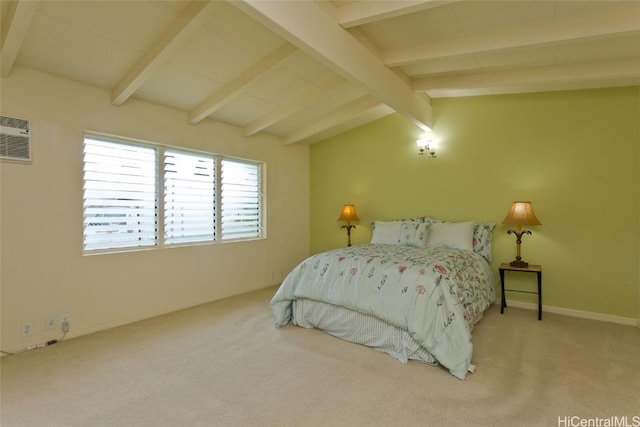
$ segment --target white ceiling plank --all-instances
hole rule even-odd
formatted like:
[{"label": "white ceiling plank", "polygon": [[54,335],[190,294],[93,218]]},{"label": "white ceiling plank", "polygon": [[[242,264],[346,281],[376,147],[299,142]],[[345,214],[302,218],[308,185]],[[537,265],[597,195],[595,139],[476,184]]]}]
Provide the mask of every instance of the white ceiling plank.
[{"label": "white ceiling plank", "polygon": [[338,126],[343,123],[353,119],[358,116],[367,112],[367,111],[380,105],[379,101],[366,95],[349,103],[327,115],[311,125],[296,131],[284,138],[285,145],[291,145],[302,141],[328,129]]},{"label": "white ceiling plank", "polygon": [[1,32],[2,41],[0,57],[1,65],[0,73],[2,77],[8,77],[10,73],[30,24],[32,19],[38,6],[39,2],[23,0],[17,0],[10,3],[7,10],[7,16],[3,18],[2,27],[2,34]]},{"label": "white ceiling plank", "polygon": [[293,2],[268,2],[257,0],[243,0],[230,3],[290,42],[346,79],[361,87],[368,93],[406,117],[422,129],[430,129],[432,120],[432,111],[429,101],[415,93],[411,87],[386,66],[372,53],[364,47],[317,4],[309,1]]},{"label": "white ceiling plank", "polygon": [[383,52],[383,61],[388,66],[401,66],[431,60],[460,55],[479,54],[517,48],[524,48],[540,46],[547,44],[598,38],[640,32],[640,20],[637,15],[615,11],[608,14],[598,16],[598,24],[594,25],[593,17],[582,17],[570,21],[550,23],[545,25],[525,25],[506,31],[457,38],[439,42],[434,42],[423,45]]},{"label": "white ceiling plank", "polygon": [[330,95],[331,91],[346,82],[341,78],[336,76],[328,79],[320,85],[314,87],[297,97],[246,126],[244,130],[244,136],[251,136],[272,125],[285,119],[295,113],[309,106]]},{"label": "white ceiling plank", "polygon": [[546,66],[522,69],[449,76],[426,78],[414,80],[414,90],[419,91],[450,89],[475,89],[496,87],[503,87],[524,84],[532,84],[550,82],[564,82],[586,80],[607,79],[632,78],[640,76],[640,56],[635,57],[569,64]]},{"label": "white ceiling plank", "polygon": [[175,22],[157,41],[151,48],[125,75],[112,91],[112,104],[121,105],[151,76],[153,72],[182,46],[205,22],[207,16],[215,3],[210,1],[203,2],[199,1],[194,1]]},{"label": "white ceiling plank", "polygon": [[192,125],[198,123],[240,94],[244,88],[245,88],[272,68],[277,66],[288,57],[296,51],[295,46],[287,43],[255,64],[209,98],[189,112],[189,121]]},{"label": "white ceiling plank", "polygon": [[344,28],[348,28],[395,17],[411,13],[452,3],[460,0],[433,0],[411,1],[398,0],[394,1],[376,1],[358,2],[350,3],[344,6],[337,7],[335,11],[337,22]]}]

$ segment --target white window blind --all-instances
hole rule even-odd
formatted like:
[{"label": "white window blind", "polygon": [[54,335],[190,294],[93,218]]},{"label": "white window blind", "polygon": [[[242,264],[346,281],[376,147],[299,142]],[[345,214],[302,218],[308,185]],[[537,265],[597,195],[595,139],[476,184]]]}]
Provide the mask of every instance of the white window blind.
[{"label": "white window blind", "polygon": [[164,236],[166,244],[177,243],[211,241],[215,240],[215,160],[213,156],[208,156],[195,153],[188,153],[166,149],[164,159]]},{"label": "white window blind", "polygon": [[84,143],[83,172],[84,251],[88,252],[195,243],[264,237],[262,163],[231,158],[179,148],[148,144],[95,134],[85,134]]},{"label": "white window blind", "polygon": [[157,227],[156,152],[154,148],[110,142],[94,138],[86,137],[84,141],[84,178],[83,182],[84,238],[84,250],[153,246],[157,243],[156,232]]},{"label": "white window blind", "polygon": [[221,164],[221,239],[255,238],[261,236],[261,164],[245,162],[223,158]]}]

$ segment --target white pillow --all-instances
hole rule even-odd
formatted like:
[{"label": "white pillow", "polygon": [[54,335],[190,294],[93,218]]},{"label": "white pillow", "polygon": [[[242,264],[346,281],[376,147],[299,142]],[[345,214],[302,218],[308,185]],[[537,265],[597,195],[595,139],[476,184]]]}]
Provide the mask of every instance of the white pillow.
[{"label": "white pillow", "polygon": [[427,246],[428,235],[430,230],[430,223],[402,222],[401,231],[400,233],[399,244],[403,246],[411,246],[421,248],[426,248]]},{"label": "white pillow", "polygon": [[443,247],[473,251],[473,233],[476,222],[444,223],[432,222],[428,236],[427,247]]},{"label": "white pillow", "polygon": [[387,222],[383,221],[375,221],[375,226],[373,232],[371,243],[374,244],[398,244],[399,242],[402,222],[398,221]]}]

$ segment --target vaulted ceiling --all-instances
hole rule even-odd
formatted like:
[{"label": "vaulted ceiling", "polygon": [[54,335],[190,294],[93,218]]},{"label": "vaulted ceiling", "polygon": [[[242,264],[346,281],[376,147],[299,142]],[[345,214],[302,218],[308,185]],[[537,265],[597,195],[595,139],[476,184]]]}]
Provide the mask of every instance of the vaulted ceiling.
[{"label": "vaulted ceiling", "polygon": [[192,125],[211,119],[239,126],[247,137],[263,132],[281,137],[284,144],[312,143],[396,111],[423,128],[431,127],[431,98],[640,85],[640,1],[601,0],[512,1],[457,1],[453,0],[391,1],[280,1],[258,0],[201,1],[1,0],[2,37],[1,74],[9,84],[15,67],[28,67],[110,90],[112,104],[119,106],[137,98],[186,111]]}]

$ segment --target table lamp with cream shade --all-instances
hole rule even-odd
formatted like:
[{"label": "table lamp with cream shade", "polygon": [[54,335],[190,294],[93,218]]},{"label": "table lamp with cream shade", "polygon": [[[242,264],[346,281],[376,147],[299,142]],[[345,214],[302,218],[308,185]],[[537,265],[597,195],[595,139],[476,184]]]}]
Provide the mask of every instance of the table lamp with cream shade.
[{"label": "table lamp with cream shade", "polygon": [[524,234],[533,234],[528,230],[522,230],[522,226],[537,225],[541,225],[535,214],[529,201],[514,201],[512,204],[508,213],[502,222],[504,224],[513,225],[517,225],[517,230],[508,230],[508,234],[516,234],[517,254],[515,261],[510,262],[510,266],[524,268],[528,267],[528,263],[522,260],[521,255],[521,239]]}]

